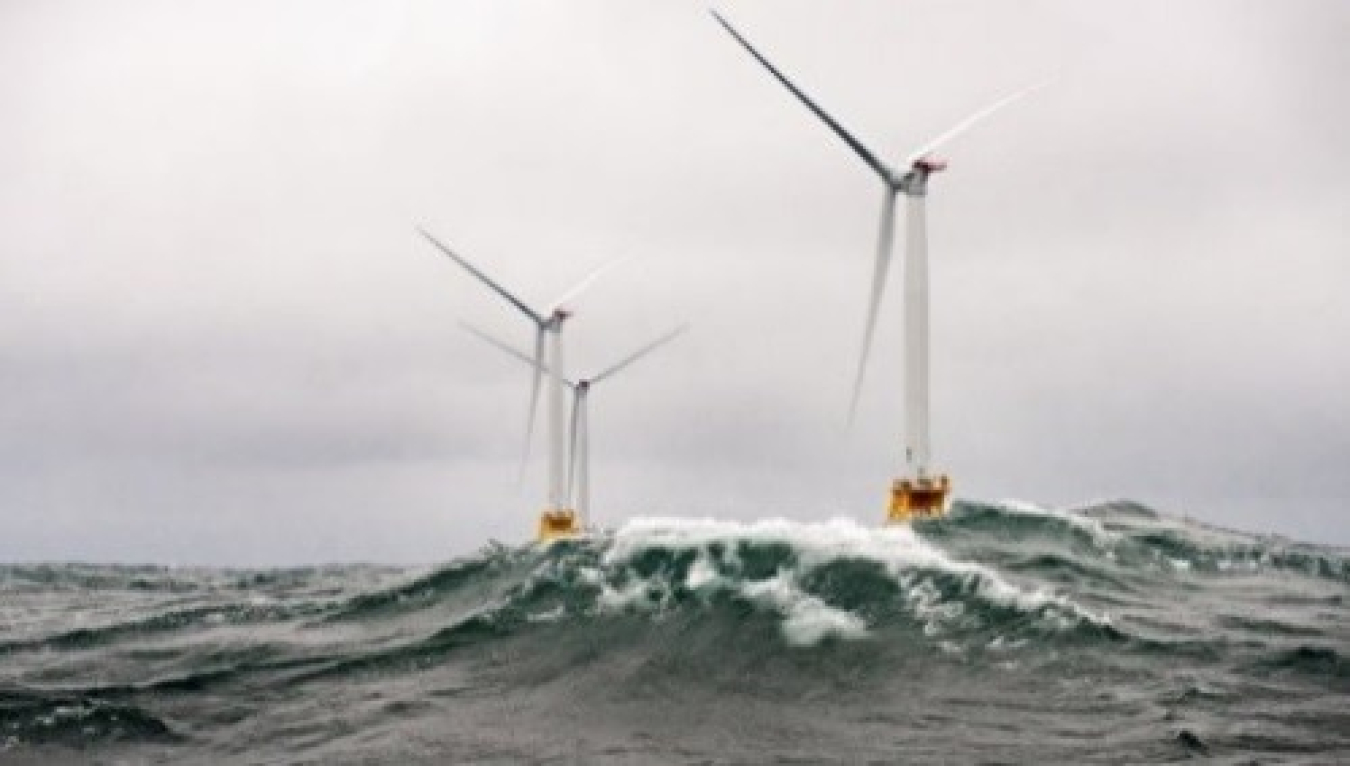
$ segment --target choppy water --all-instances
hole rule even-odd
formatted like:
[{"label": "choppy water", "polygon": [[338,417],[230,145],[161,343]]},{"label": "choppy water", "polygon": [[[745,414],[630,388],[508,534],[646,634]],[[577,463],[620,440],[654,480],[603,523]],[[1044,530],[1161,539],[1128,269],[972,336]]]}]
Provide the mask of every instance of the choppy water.
[{"label": "choppy water", "polygon": [[262,571],[60,565],[0,566],[0,762],[207,763],[1080,763],[1168,762],[1196,757],[1234,763],[1350,763],[1350,552],[1214,529],[1120,502],[1066,513],[1015,505],[962,504],[944,521],[883,530],[838,520],[819,524],[641,519],[594,540],[537,548],[494,547],[434,569],[331,567]]}]

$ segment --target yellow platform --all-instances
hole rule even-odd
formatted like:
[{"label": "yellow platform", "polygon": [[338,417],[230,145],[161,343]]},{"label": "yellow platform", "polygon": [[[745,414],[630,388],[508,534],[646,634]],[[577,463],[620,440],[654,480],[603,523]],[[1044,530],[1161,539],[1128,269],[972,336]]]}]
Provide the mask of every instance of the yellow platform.
[{"label": "yellow platform", "polygon": [[575,537],[582,534],[583,528],[576,513],[569,509],[556,509],[543,511],[539,518],[537,533],[537,541],[542,542]]},{"label": "yellow platform", "polygon": [[887,524],[907,523],[915,519],[938,518],[945,514],[951,487],[950,477],[943,475],[936,477],[925,477],[917,480],[899,479],[894,481],[886,520]]}]

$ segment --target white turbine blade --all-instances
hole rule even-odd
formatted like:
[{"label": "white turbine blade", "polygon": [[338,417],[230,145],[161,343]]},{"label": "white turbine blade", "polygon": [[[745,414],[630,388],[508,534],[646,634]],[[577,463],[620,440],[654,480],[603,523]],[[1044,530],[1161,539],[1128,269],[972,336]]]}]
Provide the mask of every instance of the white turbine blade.
[{"label": "white turbine blade", "polygon": [[813,101],[760,53],[727,21],[715,11],[710,9],[710,12],[719,24],[743,47],[769,71],[771,75],[790,91],[837,135],[865,162],[888,183],[891,183],[892,173],[879,159],[837,121]]},{"label": "white turbine blade", "polygon": [[607,262],[594,270],[550,305],[550,313],[561,307],[567,302],[575,298],[587,289],[602,275],[614,267],[630,259],[633,256],[622,256]]},{"label": "white turbine blade", "polygon": [[869,358],[871,345],[880,304],[885,288],[891,256],[894,231],[896,192],[888,186],[885,191],[873,277],[861,351],[851,398],[848,421],[851,426],[854,419]]},{"label": "white turbine blade", "polygon": [[462,320],[459,324],[462,328],[512,357],[522,362],[533,369],[537,363],[526,354],[493,337],[484,331]]},{"label": "white turbine blade", "polygon": [[908,156],[905,164],[908,166],[930,153],[1004,107],[1050,84],[1054,80],[1046,80],[1003,97],[966,118],[945,132],[936,137]]},{"label": "white turbine blade", "polygon": [[530,363],[534,368],[528,414],[526,435],[521,467],[521,475],[523,476],[533,434],[543,373],[543,360],[545,331],[542,325],[536,331],[534,358]]},{"label": "white turbine blade", "polygon": [[682,325],[675,329],[654,340],[590,379],[593,384],[601,381],[620,371],[656,349],[677,337],[688,329],[688,325]]},{"label": "white turbine blade", "polygon": [[[536,367],[536,361],[523,352],[516,349],[476,327],[464,321],[458,322],[462,328],[484,341],[502,351],[509,356],[521,362],[532,369]],[[568,380],[564,380],[565,385],[575,388],[575,382]],[[543,372],[548,372],[547,365],[544,365]]]},{"label": "white turbine blade", "polygon": [[418,228],[419,232],[436,247],[488,287],[497,293],[538,324],[543,324],[545,319],[533,310],[521,300],[482,272],[476,267],[435,238],[424,229]]}]

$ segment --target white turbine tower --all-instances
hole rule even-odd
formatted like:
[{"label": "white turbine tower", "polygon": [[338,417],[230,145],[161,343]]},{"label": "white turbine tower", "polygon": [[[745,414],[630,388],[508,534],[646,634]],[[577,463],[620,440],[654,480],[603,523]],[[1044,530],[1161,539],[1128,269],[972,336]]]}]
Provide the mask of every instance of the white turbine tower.
[{"label": "white turbine tower", "polygon": [[[652,341],[595,375],[565,382],[573,391],[573,402],[569,429],[570,455],[568,474],[568,491],[575,510],[584,523],[589,520],[589,394],[595,385],[611,377],[686,331],[688,325],[682,325]],[[468,323],[461,323],[465,329],[502,351],[538,371],[538,364],[534,359]]]},{"label": "white turbine tower", "polygon": [[874,269],[860,355],[850,401],[849,422],[853,420],[866,370],[877,316],[885,287],[893,246],[896,195],[903,192],[907,198],[907,229],[904,271],[905,318],[904,347],[905,377],[905,475],[893,482],[888,521],[906,521],[915,515],[926,516],[939,515],[944,511],[951,484],[947,475],[932,475],[929,424],[929,318],[925,200],[929,176],[946,169],[946,162],[932,155],[935,150],[996,111],[1046,84],[1041,83],[1004,97],[973,114],[910,154],[901,167],[907,169],[902,173],[881,160],[786,77],[718,13],[710,11],[719,24],[775,78],[849,146],[879,177],[883,184],[883,202]]},{"label": "white turbine tower", "polygon": [[564,469],[567,461],[564,427],[564,389],[565,372],[562,337],[563,324],[572,312],[563,305],[577,296],[588,287],[604,272],[623,259],[612,261],[597,269],[541,312],[533,309],[426,231],[419,229],[423,236],[442,252],[530,319],[536,326],[533,362],[535,367],[528,414],[525,451],[527,457],[538,402],[542,373],[549,371],[548,421],[549,482],[548,487],[548,504],[539,519],[538,536],[541,540],[575,535],[582,531],[576,513],[567,504]]}]

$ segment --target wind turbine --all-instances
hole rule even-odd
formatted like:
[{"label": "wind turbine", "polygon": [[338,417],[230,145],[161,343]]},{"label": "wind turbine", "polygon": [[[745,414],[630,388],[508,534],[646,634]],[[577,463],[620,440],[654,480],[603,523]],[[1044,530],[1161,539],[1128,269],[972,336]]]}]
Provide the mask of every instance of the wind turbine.
[{"label": "wind turbine", "polygon": [[[688,329],[686,325],[681,325],[650,342],[598,373],[590,377],[564,381],[573,392],[573,402],[570,421],[570,460],[568,472],[568,488],[573,507],[584,523],[589,517],[589,398],[591,389],[597,384],[609,378],[677,337]],[[512,357],[539,371],[536,360],[468,323],[460,323],[465,329]]]},{"label": "wind turbine", "polygon": [[718,23],[759,63],[836,134],[876,173],[884,185],[881,221],[861,350],[850,401],[849,422],[854,418],[868,362],[876,320],[885,287],[893,247],[896,198],[902,192],[907,200],[904,276],[905,314],[904,352],[905,372],[905,475],[893,482],[887,521],[906,521],[915,516],[935,516],[943,514],[951,485],[949,476],[932,474],[929,423],[929,318],[925,200],[930,176],[946,169],[947,163],[933,154],[937,149],[998,110],[1047,84],[1043,82],[1005,96],[971,115],[909,155],[902,166],[904,173],[882,161],[771,63],[717,11],[710,11]]},{"label": "wind turbine", "polygon": [[564,365],[562,335],[563,325],[573,313],[564,306],[591,285],[598,277],[623,259],[611,261],[592,272],[543,311],[536,311],[422,228],[420,233],[438,249],[521,312],[536,325],[533,362],[535,369],[532,384],[526,435],[526,457],[532,435],[543,372],[549,371],[548,412],[548,435],[549,467],[548,504],[538,520],[538,539],[543,540],[572,536],[581,533],[581,528],[577,515],[567,504],[567,493],[564,487],[564,469],[567,459],[564,437]]}]

